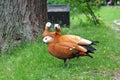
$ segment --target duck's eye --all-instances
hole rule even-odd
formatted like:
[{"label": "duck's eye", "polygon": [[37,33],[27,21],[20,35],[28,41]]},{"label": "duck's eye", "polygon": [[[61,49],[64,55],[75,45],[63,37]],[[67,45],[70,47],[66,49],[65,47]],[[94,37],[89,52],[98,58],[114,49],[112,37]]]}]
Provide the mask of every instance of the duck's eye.
[{"label": "duck's eye", "polygon": [[44,39],[47,40],[47,38]]}]

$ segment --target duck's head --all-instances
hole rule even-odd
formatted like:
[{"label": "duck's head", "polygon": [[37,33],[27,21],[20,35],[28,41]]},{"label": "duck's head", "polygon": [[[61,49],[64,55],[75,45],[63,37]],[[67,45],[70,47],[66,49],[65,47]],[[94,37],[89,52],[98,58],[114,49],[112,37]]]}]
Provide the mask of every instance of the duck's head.
[{"label": "duck's head", "polygon": [[55,30],[60,29],[60,25],[58,24],[54,24],[54,28]]},{"label": "duck's head", "polygon": [[47,43],[46,44],[54,42],[54,38],[50,37],[51,36],[47,36],[43,38],[43,43]]},{"label": "duck's head", "polygon": [[45,29],[46,28],[50,28],[52,24],[50,23],[52,22],[47,22],[46,25]]}]

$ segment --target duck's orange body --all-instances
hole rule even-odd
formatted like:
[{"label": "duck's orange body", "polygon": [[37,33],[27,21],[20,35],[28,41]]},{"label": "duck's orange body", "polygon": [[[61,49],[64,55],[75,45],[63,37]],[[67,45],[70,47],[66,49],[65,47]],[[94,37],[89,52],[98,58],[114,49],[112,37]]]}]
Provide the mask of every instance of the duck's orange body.
[{"label": "duck's orange body", "polygon": [[69,35],[64,35],[58,36],[56,33],[55,36],[56,42],[69,42],[78,44],[83,45],[90,45],[92,42],[88,40],[82,38],[78,36],[72,35],[67,34]]},{"label": "duck's orange body", "polygon": [[99,41],[91,41],[83,38],[79,36],[73,35],[68,35],[70,34],[66,35],[62,35],[61,33],[61,29],[59,24],[55,24],[54,26],[55,30],[55,33],[51,35],[53,38],[53,35],[56,40],[56,42],[70,42],[82,45],[89,45],[97,43]]},{"label": "duck's orange body", "polygon": [[87,49],[85,49],[85,48],[73,43],[65,42],[61,42],[59,43],[52,43],[48,44],[48,50],[50,54],[60,59],[64,59],[63,60],[72,58],[77,57],[81,55],[86,55]]}]

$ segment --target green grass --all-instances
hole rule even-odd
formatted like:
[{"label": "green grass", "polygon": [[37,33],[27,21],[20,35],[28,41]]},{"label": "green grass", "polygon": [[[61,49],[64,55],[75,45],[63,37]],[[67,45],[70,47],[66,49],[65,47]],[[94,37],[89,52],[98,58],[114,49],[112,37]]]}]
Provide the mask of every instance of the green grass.
[{"label": "green grass", "polygon": [[102,16],[104,21],[110,23],[108,22],[113,22],[115,20],[119,20],[120,18],[119,16],[120,8],[108,7],[110,8],[106,7],[102,7],[101,11],[100,9],[101,13],[102,14],[104,14]]},{"label": "green grass", "polygon": [[[120,49],[119,47],[120,43],[120,39],[116,37],[118,33],[116,31],[112,30],[110,26],[101,25],[97,25],[97,26],[90,24],[86,24],[80,23],[75,19],[79,16],[75,15],[77,16],[71,16],[76,18],[72,19],[71,20],[71,24],[70,28],[62,28],[63,34],[73,34],[78,35],[91,40],[99,40],[100,42],[99,44],[95,46],[97,49],[97,50],[94,55],[93,53],[94,58],[92,59],[88,57],[81,57],[78,59],[71,59],[70,63],[70,67],[68,68],[63,67],[63,61],[56,58],[55,58],[48,53],[47,49],[47,45],[42,45],[41,43],[41,39],[35,42],[29,42],[14,49],[13,53],[9,55],[1,55],[0,60],[0,80],[113,80],[113,78],[111,78],[117,74],[119,74],[120,76]],[[111,22],[115,19],[120,19],[120,18],[116,17],[120,12],[119,9],[113,9],[104,7],[100,10],[100,14],[103,19],[104,17],[103,22],[104,20],[106,24],[111,23],[109,24],[114,24]],[[112,14],[106,12],[110,12],[113,13],[110,11],[114,11],[115,12],[113,16],[109,16]]]}]

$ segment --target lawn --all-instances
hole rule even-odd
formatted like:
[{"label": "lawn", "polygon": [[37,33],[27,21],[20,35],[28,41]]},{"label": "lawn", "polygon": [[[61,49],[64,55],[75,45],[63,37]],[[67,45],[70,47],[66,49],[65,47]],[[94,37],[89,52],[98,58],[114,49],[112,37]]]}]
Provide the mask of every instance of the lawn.
[{"label": "lawn", "polygon": [[120,13],[120,9],[118,8],[104,7],[99,10],[99,14],[101,17],[101,18],[105,24],[101,25],[96,25],[84,23],[79,23],[79,19],[78,21],[77,18],[79,15],[73,16],[75,15],[71,15],[71,24],[70,28],[62,28],[63,35],[64,34],[74,34],[83,37],[87,39],[94,40],[98,40],[100,43],[97,45],[94,46],[97,48],[97,52],[96,50],[95,54],[92,54],[94,58],[92,59],[88,57],[81,57],[77,59],[71,59],[69,68],[65,67],[63,67],[63,61],[56,58],[55,58],[48,53],[47,49],[47,45],[45,45],[41,44],[42,39],[40,38],[38,41],[34,42],[29,42],[25,44],[23,44],[19,47],[15,48],[13,52],[9,55],[1,55],[0,60],[0,80],[113,80],[117,78],[120,79],[120,47],[119,49],[120,44],[119,31],[114,30],[112,27],[112,26],[116,27],[120,27],[113,23],[114,20],[119,19],[120,19],[120,17],[118,17]]}]

